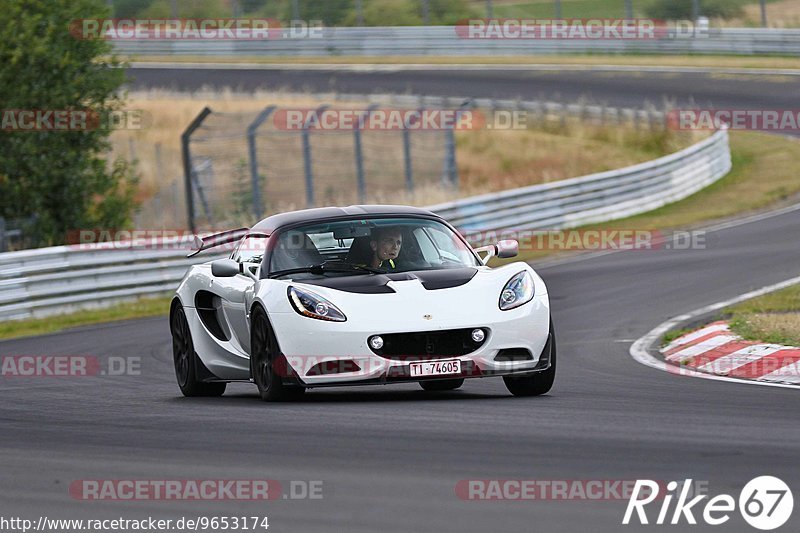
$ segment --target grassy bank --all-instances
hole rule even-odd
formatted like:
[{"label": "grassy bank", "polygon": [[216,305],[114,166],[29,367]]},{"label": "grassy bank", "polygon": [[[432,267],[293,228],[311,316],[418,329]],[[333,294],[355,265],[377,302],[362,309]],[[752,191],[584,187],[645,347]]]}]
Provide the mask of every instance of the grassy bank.
[{"label": "grassy bank", "polygon": [[731,307],[724,311],[724,317],[730,320],[730,328],[745,339],[792,346],[800,346],[800,284],[779,291],[756,298]]},{"label": "grassy bank", "polygon": [[[733,169],[729,174],[712,185],[685,199],[650,212],[620,220],[591,226],[591,229],[614,230],[665,230],[695,227],[714,221],[768,208],[786,201],[800,194],[800,181],[796,178],[800,171],[800,142],[795,139],[752,132],[732,131],[730,135],[733,164]],[[554,254],[550,251],[534,250],[523,254],[523,260],[535,260]]]},{"label": "grassy bank", "polygon": [[135,301],[116,305],[108,308],[85,310],[63,315],[57,315],[44,318],[36,318],[17,321],[9,321],[0,323],[0,339],[6,339],[47,334],[74,327],[125,320],[166,315],[169,309],[171,297],[162,297],[160,298],[145,298]]}]

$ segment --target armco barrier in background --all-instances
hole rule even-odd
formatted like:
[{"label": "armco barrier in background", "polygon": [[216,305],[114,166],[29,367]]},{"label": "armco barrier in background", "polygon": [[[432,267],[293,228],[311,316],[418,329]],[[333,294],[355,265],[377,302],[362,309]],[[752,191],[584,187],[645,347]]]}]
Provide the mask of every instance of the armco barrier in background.
[{"label": "armco barrier in background", "polygon": [[[721,130],[701,142],[674,154],[645,163],[609,172],[474,197],[429,207],[466,232],[476,229],[557,229],[616,219],[648,211],[686,197],[718,180],[731,170],[731,157],[727,130]],[[15,252],[0,253],[0,320],[7,320],[54,314],[92,305],[102,305],[140,296],[165,294],[175,289],[189,265],[198,261],[184,258],[190,245],[187,240],[185,248],[174,246],[113,249],[87,246],[75,247],[63,246]],[[207,256],[200,259],[206,261],[220,256]]]},{"label": "armco barrier in background", "polygon": [[649,211],[684,198],[715,182],[730,171],[731,165],[728,133],[725,128],[697,144],[673,154],[648,162],[617,170],[473,197],[429,207],[463,231],[478,229],[561,229],[617,219]]},{"label": "armco barrier in background", "polygon": [[270,57],[307,56],[486,56],[550,54],[599,53],[782,55],[791,56],[800,54],[800,29],[740,29],[736,28],[712,29],[680,36],[670,35],[655,39],[466,39],[459,35],[455,26],[436,26],[432,27],[415,27],[325,28],[317,38],[297,38],[229,41],[211,40],[189,41],[159,41],[147,40],[114,42],[115,50],[119,54],[135,56],[262,56]]}]

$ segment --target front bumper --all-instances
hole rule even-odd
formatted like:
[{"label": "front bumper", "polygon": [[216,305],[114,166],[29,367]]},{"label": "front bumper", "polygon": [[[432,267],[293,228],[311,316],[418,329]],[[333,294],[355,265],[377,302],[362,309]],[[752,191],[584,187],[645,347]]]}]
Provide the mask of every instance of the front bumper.
[{"label": "front bumper", "polygon": [[[409,323],[410,317],[396,316],[359,327],[354,326],[354,322],[328,323],[306,318],[294,313],[272,313],[270,317],[285,361],[278,370],[288,380],[308,387],[392,383],[436,379],[473,378],[493,376],[522,375],[543,371],[549,367],[549,301],[546,294],[542,294],[526,305],[510,311],[491,310],[471,313],[475,321],[465,322],[463,314],[451,321],[444,317],[438,327],[432,327],[420,318],[417,324]],[[392,359],[375,354],[367,345],[367,340],[371,335],[410,332],[434,332],[461,328],[483,328],[489,332],[486,339],[478,349],[465,355],[454,356],[442,355],[410,356]],[[411,377],[410,364],[416,361],[457,360],[461,362],[461,373],[435,376]],[[509,350],[526,351],[530,354],[526,360],[503,360],[497,356]]]}]

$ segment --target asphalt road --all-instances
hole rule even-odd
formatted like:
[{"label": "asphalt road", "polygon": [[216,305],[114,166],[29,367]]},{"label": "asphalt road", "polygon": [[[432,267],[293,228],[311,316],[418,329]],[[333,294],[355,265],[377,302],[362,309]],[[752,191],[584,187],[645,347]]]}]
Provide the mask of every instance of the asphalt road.
[{"label": "asphalt road", "polygon": [[229,70],[200,67],[189,69],[151,68],[133,68],[128,70],[131,89],[161,88],[188,91],[205,87],[219,89],[226,87],[245,91],[264,90],[308,90],[316,92],[337,91],[347,93],[401,93],[450,96],[540,99],[573,103],[584,97],[594,103],[623,107],[643,106],[647,103],[663,107],[664,102],[673,102],[678,105],[690,105],[745,109],[754,108],[795,109],[800,91],[800,80],[797,76],[735,75],[692,73],[534,71],[494,70],[490,71],[408,70],[389,72],[365,72],[283,69],[243,69]]},{"label": "asphalt road", "polygon": [[[746,482],[757,475],[777,475],[797,490],[800,485],[798,454],[800,391],[706,381],[659,372],[635,363],[627,353],[631,342],[668,317],[800,274],[800,211],[709,234],[707,249],[624,252],[546,268],[541,272],[549,287],[559,339],[559,368],[556,386],[547,397],[524,399],[509,396],[499,378],[468,382],[460,392],[427,394],[414,385],[315,390],[301,403],[263,404],[252,386],[239,383],[219,399],[187,399],[180,396],[173,375],[167,320],[157,319],[85,328],[59,334],[0,343],[0,354],[76,354],[141,358],[141,375],[62,378],[7,378],[0,382],[0,494],[4,516],[167,518],[203,515],[269,515],[273,531],[584,531],[638,530],[620,525],[626,501],[569,501],[519,502],[461,501],[454,492],[457,481],[468,479],[617,480],[644,478],[668,481],[690,478],[708,483],[710,494],[738,494]],[[323,481],[323,500],[261,502],[90,502],[73,500],[66,489],[76,479],[267,479]],[[733,516],[724,531],[752,531],[738,514]],[[706,530],[684,523],[669,530]],[[797,514],[784,530],[797,531]]]},{"label": "asphalt road", "polygon": [[[232,385],[221,399],[181,398],[173,374],[167,321],[155,319],[83,328],[59,334],[0,343],[0,355],[94,355],[105,361],[110,357],[141,358],[141,375],[58,378],[0,378],[0,517],[119,518],[269,515],[271,531],[521,531],[554,532],[639,530],[621,525],[626,501],[460,501],[454,490],[459,479],[624,480],[643,478],[667,481],[690,478],[708,483],[710,494],[738,494],[748,479],[765,474],[780,476],[800,497],[799,391],[678,377],[644,367],[627,355],[632,341],[671,316],[800,274],[800,211],[709,234],[707,250],[624,252],[541,269],[549,288],[559,340],[559,371],[553,392],[541,398],[512,398],[498,379],[474,380],[455,393],[425,393],[415,385],[315,390],[301,403],[263,404],[249,385]],[[375,92],[387,91],[572,100],[581,94],[616,106],[659,101],[662,96],[718,106],[794,108],[797,84],[782,79],[724,78],[702,75],[546,73],[309,73],[281,71],[158,71],[132,70],[133,87],[198,88],[202,85]],[[70,498],[68,486],[80,479],[249,479],[322,480],[324,498],[265,502],[81,501]],[[682,524],[666,528],[677,531],[754,531],[734,512],[728,525],[715,528]],[[797,512],[783,531],[797,531],[800,517]]]}]

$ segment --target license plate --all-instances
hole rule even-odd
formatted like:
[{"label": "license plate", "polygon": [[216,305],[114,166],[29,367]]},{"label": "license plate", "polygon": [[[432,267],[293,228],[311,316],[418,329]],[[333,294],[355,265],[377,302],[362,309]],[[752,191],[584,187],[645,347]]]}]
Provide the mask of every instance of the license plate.
[{"label": "license plate", "polygon": [[461,363],[459,360],[443,361],[416,363],[410,363],[410,373],[412,377],[448,375],[457,374],[461,374]]}]

